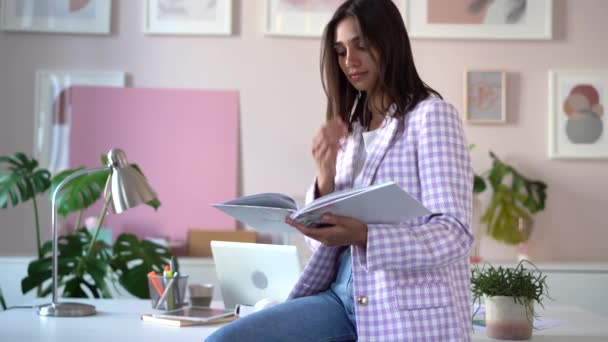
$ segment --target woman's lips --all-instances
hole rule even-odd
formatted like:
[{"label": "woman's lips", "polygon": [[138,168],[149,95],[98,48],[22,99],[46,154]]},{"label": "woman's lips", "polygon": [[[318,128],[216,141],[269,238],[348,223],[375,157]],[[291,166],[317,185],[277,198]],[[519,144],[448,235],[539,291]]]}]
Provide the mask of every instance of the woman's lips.
[{"label": "woman's lips", "polygon": [[353,81],[359,81],[364,78],[367,73],[368,72],[357,72],[349,74],[349,78]]}]

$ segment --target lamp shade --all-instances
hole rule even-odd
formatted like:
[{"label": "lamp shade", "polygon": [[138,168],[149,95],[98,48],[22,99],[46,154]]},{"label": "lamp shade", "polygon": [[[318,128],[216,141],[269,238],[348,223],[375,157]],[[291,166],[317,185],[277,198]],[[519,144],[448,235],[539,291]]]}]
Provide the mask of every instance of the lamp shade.
[{"label": "lamp shade", "polygon": [[156,198],[156,194],[149,185],[145,178],[141,173],[128,163],[125,153],[119,149],[113,149],[108,154],[108,162],[111,169],[111,174],[110,187],[112,194],[112,202],[114,213],[120,213],[140,204],[150,202]]}]

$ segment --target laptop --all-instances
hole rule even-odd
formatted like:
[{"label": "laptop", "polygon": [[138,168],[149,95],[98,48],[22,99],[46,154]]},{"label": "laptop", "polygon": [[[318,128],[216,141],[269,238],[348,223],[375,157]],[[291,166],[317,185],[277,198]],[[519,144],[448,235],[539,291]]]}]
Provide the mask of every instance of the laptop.
[{"label": "laptop", "polygon": [[271,299],[278,302],[285,301],[296,282],[302,270],[297,251],[296,246],[218,241],[211,241],[210,243],[223,300],[226,309],[231,309],[239,305],[254,305],[262,299]]}]

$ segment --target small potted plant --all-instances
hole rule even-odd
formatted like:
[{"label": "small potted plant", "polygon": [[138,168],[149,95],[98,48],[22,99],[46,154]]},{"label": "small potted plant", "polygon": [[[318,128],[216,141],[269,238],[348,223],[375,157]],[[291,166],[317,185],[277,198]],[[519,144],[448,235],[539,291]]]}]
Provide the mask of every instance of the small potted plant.
[{"label": "small potted plant", "polygon": [[[480,306],[482,298],[485,303],[485,323],[487,336],[495,339],[526,340],[531,338],[534,318],[536,315],[534,307],[535,302],[542,306],[544,297],[549,298],[546,282],[546,276],[531,263],[522,259],[515,268],[504,268],[500,266],[497,268],[491,265],[487,265],[481,268],[475,266],[472,270],[472,276],[471,280],[473,301]],[[532,265],[534,270],[526,269],[524,263]]]}]

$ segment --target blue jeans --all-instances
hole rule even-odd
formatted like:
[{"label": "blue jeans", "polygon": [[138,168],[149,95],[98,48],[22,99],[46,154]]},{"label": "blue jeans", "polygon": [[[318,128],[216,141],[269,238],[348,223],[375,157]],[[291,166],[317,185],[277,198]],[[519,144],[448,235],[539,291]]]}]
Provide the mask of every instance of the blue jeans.
[{"label": "blue jeans", "polygon": [[351,248],[348,248],[342,252],[339,259],[339,268],[334,282],[330,286],[330,290],[342,301],[346,314],[356,327],[356,322],[354,308],[354,303],[352,283],[353,280],[352,275],[352,267]]},{"label": "blue jeans", "polygon": [[356,329],[348,315],[341,299],[330,289],[316,295],[293,299],[238,319],[224,326],[215,332],[204,341],[208,342],[229,341],[263,341],[267,342],[282,341],[312,341],[316,342],[331,341],[357,341]]}]

